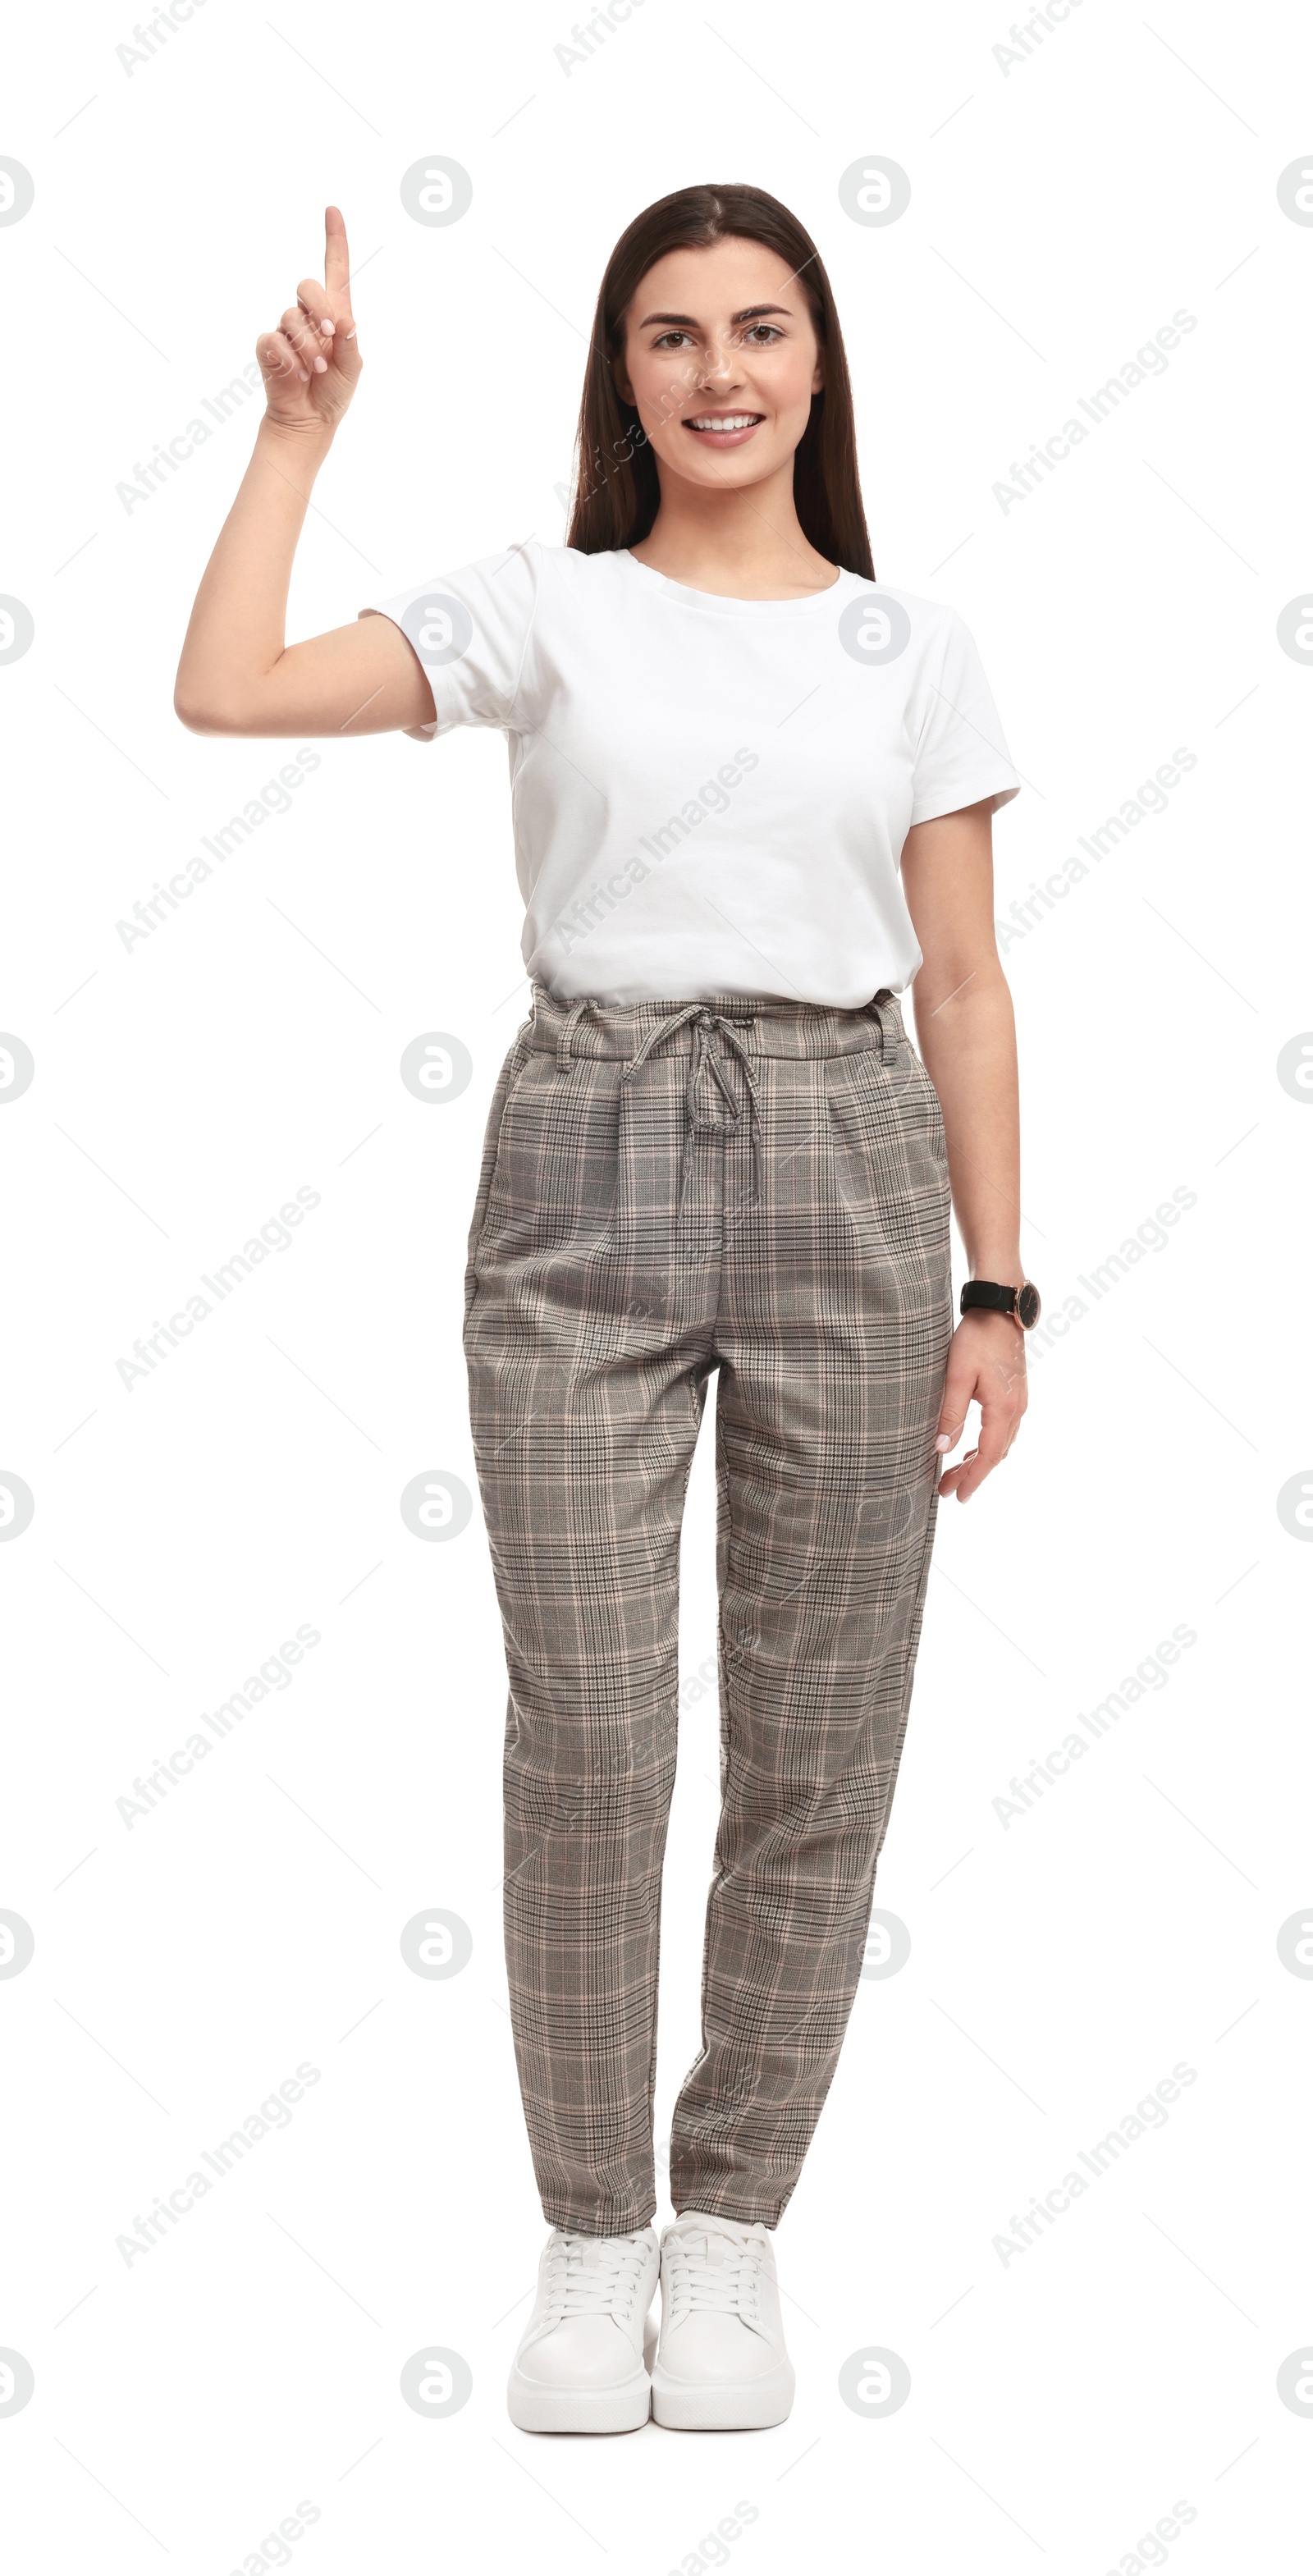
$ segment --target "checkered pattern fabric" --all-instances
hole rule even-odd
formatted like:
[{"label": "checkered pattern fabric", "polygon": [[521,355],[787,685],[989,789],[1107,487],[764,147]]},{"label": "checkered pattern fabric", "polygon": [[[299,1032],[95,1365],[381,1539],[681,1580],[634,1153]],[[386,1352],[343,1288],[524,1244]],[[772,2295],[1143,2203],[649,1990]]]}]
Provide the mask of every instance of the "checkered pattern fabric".
[{"label": "checkered pattern fabric", "polygon": [[464,1333],[473,1444],[507,1653],[504,1922],[515,2052],[535,2170],[548,2222],[601,2236],[644,2227],[655,2211],[653,2120],[661,1873],[676,1755],[678,1550],[686,1491],[710,1373],[716,1369],[721,1809],[706,1916],[701,2047],[678,2096],[669,2161],[673,2204],[774,2226],[791,2196],[833,2075],[855,1993],[907,1717],[933,1535],[938,1467],[933,1445],[951,1330],[948,1170],[939,1102],[890,993],[853,1012],[740,994],[700,1002],[564,1003],[535,983],[532,1013],[511,1044],[492,1101],[468,1249]]}]

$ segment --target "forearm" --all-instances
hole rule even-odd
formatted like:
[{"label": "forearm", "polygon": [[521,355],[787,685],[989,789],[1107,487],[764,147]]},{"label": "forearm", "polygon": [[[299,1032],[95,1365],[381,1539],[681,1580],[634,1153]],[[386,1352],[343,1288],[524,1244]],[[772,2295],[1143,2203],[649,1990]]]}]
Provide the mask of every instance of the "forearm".
[{"label": "forearm", "polygon": [[970,973],[958,989],[939,995],[927,987],[924,967],[913,989],[918,1045],[943,1111],[954,1211],[971,1275],[1019,1285],[1024,1277],[1020,1248],[1018,1075],[1014,1015],[1009,990],[996,960]]},{"label": "forearm", "polygon": [[316,476],[332,442],[332,430],[282,428],[265,417],[260,423],[251,460],[215,545],[198,590],[180,657],[174,703],[184,723],[198,717],[221,728],[225,717],[236,730],[250,709],[254,695],[284,651],[288,594],[296,548]]}]

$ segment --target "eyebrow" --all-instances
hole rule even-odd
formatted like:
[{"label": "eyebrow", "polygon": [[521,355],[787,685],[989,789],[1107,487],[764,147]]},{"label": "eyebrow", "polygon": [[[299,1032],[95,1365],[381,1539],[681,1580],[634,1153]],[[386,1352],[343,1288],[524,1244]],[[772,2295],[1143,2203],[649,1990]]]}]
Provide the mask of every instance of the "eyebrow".
[{"label": "eyebrow", "polygon": [[[695,329],[700,327],[695,317],[685,314],[665,312],[657,312],[646,315],[637,327],[644,328],[653,324],[674,325]],[[765,303],[742,309],[730,318],[736,324],[772,314],[791,315],[791,309],[778,304]]]}]

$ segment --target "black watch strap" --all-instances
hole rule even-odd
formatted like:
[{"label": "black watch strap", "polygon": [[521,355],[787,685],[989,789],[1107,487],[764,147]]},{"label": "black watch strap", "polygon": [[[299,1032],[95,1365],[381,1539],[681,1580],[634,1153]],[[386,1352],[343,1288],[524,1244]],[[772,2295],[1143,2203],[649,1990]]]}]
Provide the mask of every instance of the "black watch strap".
[{"label": "black watch strap", "polygon": [[1039,1292],[1031,1281],[1024,1282],[1020,1289],[1011,1284],[976,1279],[965,1282],[960,1292],[959,1311],[963,1315],[975,1308],[1009,1315],[1025,1330],[1030,1330],[1038,1318],[1040,1310]]}]

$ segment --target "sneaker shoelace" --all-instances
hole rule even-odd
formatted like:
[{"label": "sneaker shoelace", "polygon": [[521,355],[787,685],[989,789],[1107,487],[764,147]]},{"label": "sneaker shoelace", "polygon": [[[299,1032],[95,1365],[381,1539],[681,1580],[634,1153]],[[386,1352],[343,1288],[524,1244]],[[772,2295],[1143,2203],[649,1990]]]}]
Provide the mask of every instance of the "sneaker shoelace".
[{"label": "sneaker shoelace", "polygon": [[651,2250],[643,2232],[603,2239],[558,2229],[551,2240],[546,2285],[547,2322],[554,2325],[566,2316],[609,2315],[627,2318],[633,2311],[639,2284]]},{"label": "sneaker shoelace", "polygon": [[701,2311],[737,2315],[746,2326],[758,2326],[760,2285],[768,2244],[768,2232],[760,2222],[740,2235],[709,2229],[702,2221],[676,2221],[665,2236],[663,2251],[668,2276],[672,2316]]}]

